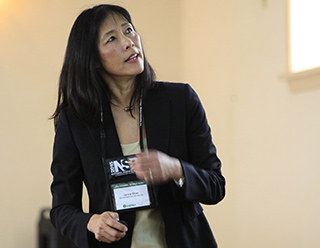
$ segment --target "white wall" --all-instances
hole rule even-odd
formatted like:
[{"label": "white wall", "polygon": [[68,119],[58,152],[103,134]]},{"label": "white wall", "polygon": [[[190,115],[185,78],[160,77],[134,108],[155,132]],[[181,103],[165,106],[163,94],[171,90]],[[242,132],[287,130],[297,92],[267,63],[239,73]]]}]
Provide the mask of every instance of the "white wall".
[{"label": "white wall", "polygon": [[[0,195],[1,199],[0,210],[0,247],[10,248],[29,247],[37,247],[37,225],[40,209],[51,205],[51,197],[49,189],[51,181],[50,167],[53,137],[53,123],[48,119],[53,112],[56,104],[58,78],[64,55],[67,39],[72,25],[76,17],[84,9],[98,3],[90,1],[63,1],[17,0],[7,1],[0,1],[0,147]],[[180,67],[175,68],[172,64],[178,64],[180,50],[176,49],[179,39],[172,39],[166,34],[172,34],[179,30],[179,17],[175,13],[178,8],[179,1],[140,1],[110,1],[127,7],[132,14],[136,25],[142,36],[149,59],[155,66],[160,77],[178,79]],[[172,55],[170,64],[166,62],[165,50]],[[164,8],[163,3],[170,7],[168,11]],[[166,17],[163,21],[163,12],[166,12]],[[168,46],[169,40],[172,45]]]},{"label": "white wall", "polygon": [[188,80],[196,87],[206,107],[219,153],[224,163],[223,169],[227,178],[228,192],[226,199],[215,208],[207,208],[208,215],[221,247],[318,247],[320,243],[318,237],[320,225],[320,201],[318,195],[320,184],[318,177],[320,170],[320,128],[320,81],[315,88],[297,91],[292,91],[290,85],[279,77],[287,72],[286,27],[286,1],[251,1],[211,1],[188,1],[184,6],[184,19],[182,27],[184,44],[183,79]]}]

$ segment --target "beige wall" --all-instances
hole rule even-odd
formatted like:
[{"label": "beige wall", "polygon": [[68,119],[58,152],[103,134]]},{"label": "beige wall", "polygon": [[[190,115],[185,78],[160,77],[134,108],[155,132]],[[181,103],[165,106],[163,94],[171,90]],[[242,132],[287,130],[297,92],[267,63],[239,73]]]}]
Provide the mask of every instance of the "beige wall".
[{"label": "beige wall", "polygon": [[[200,1],[182,0],[133,0],[129,1],[104,1],[123,4],[131,13],[136,26],[141,35],[148,58],[157,71],[159,79],[189,82],[197,91],[205,106],[218,152],[223,161],[223,171],[227,179],[227,198],[216,206],[204,207],[221,248],[245,247],[249,248],[318,247],[320,243],[317,236],[320,228],[320,201],[318,196],[320,168],[319,142],[320,138],[320,87],[299,91],[291,91],[287,82],[278,78],[286,72],[286,1],[273,1],[245,0],[204,0]],[[79,1],[1,0],[0,5],[0,196],[0,248],[38,247],[36,227],[40,208],[51,205],[49,188],[51,177],[49,170],[54,131],[52,124],[48,119],[55,106],[58,77],[70,28],[75,18],[83,8],[92,5],[92,1]]]}]

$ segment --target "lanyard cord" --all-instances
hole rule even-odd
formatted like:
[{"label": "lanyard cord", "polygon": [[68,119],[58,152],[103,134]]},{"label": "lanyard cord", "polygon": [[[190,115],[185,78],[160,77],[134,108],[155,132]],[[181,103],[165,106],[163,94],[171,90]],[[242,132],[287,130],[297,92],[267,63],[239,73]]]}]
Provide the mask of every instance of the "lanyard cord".
[{"label": "lanyard cord", "polygon": [[[105,164],[106,156],[106,133],[104,127],[104,116],[102,104],[100,106],[100,119],[101,125],[100,136],[101,142],[102,156],[102,160],[103,164]],[[139,141],[141,152],[145,151],[144,150],[143,139],[143,111],[142,100],[142,96],[140,96],[139,107]]]},{"label": "lanyard cord", "polygon": [[143,139],[143,113],[142,100],[142,96],[140,96],[139,107],[139,132],[140,138],[139,140],[141,152],[145,151],[144,150]]},{"label": "lanyard cord", "polygon": [[102,162],[105,168],[108,168],[108,166],[106,166],[106,148],[105,150],[106,144],[106,133],[104,127],[104,121],[103,108],[101,103],[100,108],[100,119],[101,123],[100,136],[101,142],[102,158]]}]

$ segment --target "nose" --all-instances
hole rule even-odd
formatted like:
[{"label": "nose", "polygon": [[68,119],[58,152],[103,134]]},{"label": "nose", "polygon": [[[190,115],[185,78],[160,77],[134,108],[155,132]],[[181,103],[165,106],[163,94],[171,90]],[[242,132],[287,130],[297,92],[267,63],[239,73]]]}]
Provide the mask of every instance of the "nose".
[{"label": "nose", "polygon": [[124,35],[123,41],[125,50],[129,49],[130,47],[134,47],[135,45],[133,41],[129,38],[125,36]]}]

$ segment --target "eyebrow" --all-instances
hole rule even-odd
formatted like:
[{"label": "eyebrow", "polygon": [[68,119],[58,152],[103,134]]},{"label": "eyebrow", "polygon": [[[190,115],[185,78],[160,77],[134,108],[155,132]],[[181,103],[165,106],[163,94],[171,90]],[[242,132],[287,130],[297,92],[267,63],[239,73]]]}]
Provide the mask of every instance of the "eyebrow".
[{"label": "eyebrow", "polygon": [[[102,35],[101,40],[105,39],[103,38],[114,32],[114,30],[111,30]],[[129,22],[125,22],[121,24],[121,27],[123,27],[129,24],[131,25],[131,23]]]}]

